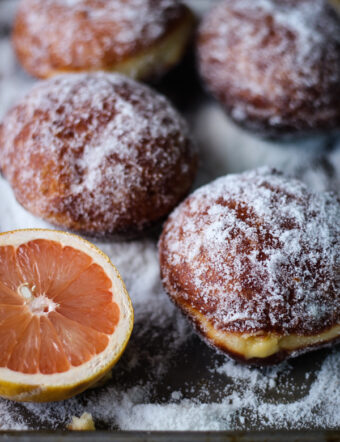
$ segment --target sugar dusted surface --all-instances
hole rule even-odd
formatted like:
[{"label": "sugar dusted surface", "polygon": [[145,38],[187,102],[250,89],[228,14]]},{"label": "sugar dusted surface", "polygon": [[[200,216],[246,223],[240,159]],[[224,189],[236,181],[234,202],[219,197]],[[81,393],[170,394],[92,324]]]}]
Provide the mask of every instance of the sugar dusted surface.
[{"label": "sugar dusted surface", "polygon": [[[113,378],[105,387],[87,392],[76,398],[58,404],[16,404],[0,399],[0,430],[65,429],[72,415],[80,416],[84,412],[91,412],[98,429],[149,430],[212,430],[278,428],[340,428],[340,370],[340,347],[330,352],[326,350],[291,361],[276,368],[263,370],[241,366],[216,353],[198,340],[162,291],[161,286],[155,240],[121,243],[97,243],[111,258],[121,272],[133,300],[136,316],[135,328],[127,350],[113,372]],[[329,149],[330,140],[315,139],[298,145],[265,142],[242,131],[229,122],[220,108],[213,103],[202,102],[194,114],[189,116],[203,156],[199,181],[205,183],[228,172],[236,172],[266,164],[282,168],[289,173],[297,172],[304,177],[310,189],[322,190],[339,189],[340,177],[340,142]],[[7,37],[0,38],[0,86],[0,116],[29,89],[33,81],[21,72],[16,63]],[[25,211],[16,201],[8,184],[0,176],[0,231],[16,228],[51,226]],[[13,11],[14,0],[1,0],[0,5],[0,22]],[[202,0],[190,0],[191,6],[206,9],[208,5]]]},{"label": "sugar dusted surface", "polygon": [[[184,121],[165,98],[148,88],[118,74],[97,73],[89,75],[84,74],[66,75],[38,84],[29,93],[5,118],[0,159],[4,174],[14,187],[19,201],[33,212],[57,223],[61,214],[66,215],[65,225],[87,232],[115,232],[123,229],[125,221],[128,231],[132,223],[139,230],[149,222],[154,221],[150,209],[160,218],[168,213],[189,187],[193,166],[194,156]],[[158,196],[153,198],[153,207],[148,209],[149,196],[157,192]],[[183,189],[177,184],[181,176],[183,180]],[[14,151],[20,158],[20,165],[14,157]],[[130,221],[131,212],[136,219]]]},{"label": "sugar dusted surface", "polygon": [[182,299],[203,313],[218,329],[244,332],[275,331],[282,334],[297,333],[315,334],[340,322],[340,290],[338,278],[340,263],[340,204],[333,194],[313,194],[308,192],[307,186],[298,181],[286,178],[267,167],[250,172],[223,177],[199,189],[177,208],[169,218],[160,242],[160,255],[165,286],[171,296],[180,304]]},{"label": "sugar dusted surface", "polygon": [[[236,5],[228,5],[238,18],[243,16],[242,11],[251,11],[257,19],[267,16],[267,21],[272,22],[285,29],[281,31],[277,47],[273,41],[272,52],[267,56],[279,56],[282,64],[288,69],[294,66],[298,71],[292,75],[297,75],[300,82],[311,85],[319,82],[320,78],[313,68],[315,63],[319,60],[322,51],[327,43],[328,37],[333,44],[340,41],[338,33],[339,26],[337,22],[326,15],[323,0],[303,1],[296,2],[289,0],[278,1],[274,0],[259,0],[255,2],[248,0],[239,0]],[[242,24],[242,38],[248,38],[248,52],[256,58],[256,50],[260,50],[262,44],[264,44],[270,30],[270,26],[264,26],[259,31],[251,21],[244,20]],[[217,21],[213,24],[220,26],[221,34],[214,44],[212,56],[217,60],[224,60],[227,34],[233,27],[239,25],[237,21],[225,22],[222,12],[225,8],[222,2],[219,6],[221,13],[215,15]],[[259,84],[255,75],[250,77],[249,89],[264,88],[268,85],[265,77]],[[277,88],[272,91],[276,96],[284,93],[278,83]],[[290,32],[294,37],[293,42],[283,37]],[[267,67],[269,78],[271,74],[270,62]],[[240,84],[239,88],[245,88],[245,85]],[[265,89],[258,89],[259,94]],[[271,69],[275,69],[274,62]],[[207,28],[211,23],[206,23]]]},{"label": "sugar dusted surface", "polygon": [[[261,121],[267,119],[272,128],[276,128],[294,123],[298,127],[305,127],[304,119],[308,120],[308,127],[312,128],[318,119],[336,121],[335,128],[339,123],[339,105],[332,94],[339,95],[340,64],[339,60],[340,42],[340,22],[324,0],[253,0],[224,0],[214,8],[203,23],[200,32],[200,40],[199,55],[202,74],[211,90],[218,96],[227,107],[232,117],[236,121],[250,125],[254,130],[261,131]],[[323,74],[327,65],[327,75]]]},{"label": "sugar dusted surface", "polygon": [[[167,24],[179,15],[178,0],[172,0],[57,0],[30,0],[24,2],[22,6],[28,11],[28,23],[34,32],[47,33],[47,38],[53,38],[54,43],[59,44],[53,35],[57,31],[56,26],[63,19],[69,26],[62,27],[64,37],[60,42],[60,50],[67,50],[67,42],[71,40],[77,28],[77,16],[83,16],[91,23],[99,27],[111,22],[114,31],[111,37],[106,35],[106,40],[98,43],[98,50],[109,49],[114,44],[118,45],[117,50],[124,51],[128,45],[132,46],[143,37],[142,44],[146,46],[156,40],[165,33]],[[52,8],[57,8],[62,14],[60,21],[50,22],[45,20]],[[83,41],[91,41],[93,29],[90,25],[87,32],[83,29]],[[104,48],[99,44],[104,43]]]},{"label": "sugar dusted surface", "polygon": [[151,48],[171,31],[176,23],[183,18],[183,8],[179,1],[175,0],[24,0],[21,4],[18,16],[14,41],[24,63],[29,71],[45,79],[54,70],[77,70],[91,67],[96,70],[107,69],[119,62]]}]

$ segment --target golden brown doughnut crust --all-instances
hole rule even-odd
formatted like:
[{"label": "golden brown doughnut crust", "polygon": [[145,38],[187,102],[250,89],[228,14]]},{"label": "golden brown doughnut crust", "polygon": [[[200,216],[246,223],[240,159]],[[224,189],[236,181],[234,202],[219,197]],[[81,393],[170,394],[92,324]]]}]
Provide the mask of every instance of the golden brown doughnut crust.
[{"label": "golden brown doughnut crust", "polygon": [[[188,197],[171,215],[165,225],[159,243],[159,250],[162,281],[169,296],[196,325],[200,332],[209,342],[227,352],[226,348],[209,339],[207,325],[197,318],[201,316],[220,332],[257,336],[272,334],[279,336],[313,336],[329,330],[340,323],[340,202],[333,194],[311,194],[300,181],[285,178],[278,172],[264,168],[242,174],[223,177],[199,189]],[[282,352],[269,357],[267,362],[277,362],[290,352]],[[231,354],[240,360],[241,355]]]},{"label": "golden brown doughnut crust", "polygon": [[246,128],[265,136],[274,136],[290,134],[315,132],[340,127],[340,19],[331,6],[324,0],[222,0],[205,18],[201,26],[198,39],[198,55],[201,74],[211,92],[220,100],[233,120]]},{"label": "golden brown doughnut crust", "polygon": [[38,83],[21,102],[11,109],[5,117],[0,135],[0,164],[4,175],[10,183],[17,199],[26,209],[54,224],[91,235],[136,235],[157,222],[169,213],[189,191],[196,171],[197,158],[187,133],[187,125],[166,99],[149,88],[118,74],[97,73],[65,75]]},{"label": "golden brown doughnut crust", "polygon": [[182,33],[183,38],[179,38],[173,43],[181,46],[176,52],[176,59],[168,60],[169,65],[152,66],[141,74],[143,78],[162,74],[178,62],[186,47],[194,24],[193,14],[177,0],[22,0],[17,13],[13,33],[13,44],[20,62],[29,73],[39,78],[46,78],[60,73],[105,70],[114,71],[121,68],[122,63],[134,61],[135,57],[143,56],[147,59],[153,56],[153,49],[179,29]]}]

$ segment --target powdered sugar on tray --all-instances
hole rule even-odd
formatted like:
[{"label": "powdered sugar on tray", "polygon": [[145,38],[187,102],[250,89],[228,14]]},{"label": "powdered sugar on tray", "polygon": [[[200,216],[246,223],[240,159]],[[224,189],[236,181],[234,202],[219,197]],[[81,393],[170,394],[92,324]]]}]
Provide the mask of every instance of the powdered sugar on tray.
[{"label": "powdered sugar on tray", "polygon": [[292,139],[281,143],[274,141],[264,140],[255,136],[251,133],[241,129],[228,119],[226,115],[215,102],[207,102],[198,108],[194,116],[191,116],[192,129],[197,142],[202,160],[201,167],[200,185],[226,173],[234,173],[266,165],[280,169],[288,175],[297,177],[305,182],[310,190],[339,192],[340,186],[340,138],[335,136],[316,136],[297,141]]},{"label": "powdered sugar on tray", "polygon": [[[236,387],[232,393],[227,395],[218,403],[209,404],[195,400],[186,399],[166,405],[135,405],[131,411],[131,419],[135,421],[137,428],[147,430],[151,426],[153,430],[171,430],[175,428],[183,430],[210,430],[243,429],[246,423],[249,425],[249,421],[258,422],[258,428],[305,428],[307,420],[310,427],[339,427],[339,418],[334,413],[333,407],[339,407],[340,401],[337,397],[340,386],[340,378],[338,374],[334,378],[330,375],[340,360],[339,354],[334,354],[326,358],[323,365],[309,391],[302,399],[290,403],[274,404],[262,397],[266,395],[270,397],[270,392],[275,393],[279,375],[290,370],[289,366],[284,366],[261,373],[261,372],[237,365],[229,361],[222,366],[217,368],[216,372],[228,378],[232,377]],[[120,426],[124,429],[130,428],[126,419]],[[312,414],[315,421],[309,421]],[[325,416],[321,418],[320,413]]]},{"label": "powdered sugar on tray", "polygon": [[[120,243],[97,243],[111,258],[124,278],[135,308],[135,328],[126,352],[112,372],[113,378],[103,387],[86,392],[77,397],[60,403],[44,404],[19,404],[0,399],[0,430],[65,429],[74,414],[79,416],[85,411],[92,413],[97,429],[148,430],[212,430],[278,428],[340,428],[340,349],[318,351],[271,369],[250,368],[238,364],[217,353],[199,340],[162,290],[159,275],[159,269],[155,239],[144,239],[139,241]],[[314,140],[294,145],[264,142],[240,130],[230,123],[217,105],[202,103],[195,114],[190,116],[192,127],[198,139],[203,159],[199,181],[203,183],[229,172],[235,172],[264,164],[279,166],[290,172],[299,170],[310,186],[321,190],[339,187],[340,149],[330,138]],[[20,71],[14,60],[7,37],[0,39],[0,114],[1,118],[12,103],[23,95],[34,81]],[[52,227],[32,216],[17,203],[8,184],[0,177],[0,231],[30,227]],[[0,2],[0,23],[8,12],[13,10],[13,0]],[[203,4],[202,0],[191,4]]]},{"label": "powdered sugar on tray", "polygon": [[[340,404],[339,390],[340,386],[340,352],[335,350],[331,353],[324,351],[269,369],[249,368],[233,362],[211,350],[193,335],[187,323],[179,314],[162,291],[159,275],[159,269],[155,242],[150,239],[125,243],[97,243],[111,258],[123,276],[135,307],[136,319],[135,329],[127,350],[122,359],[113,371],[113,379],[104,387],[90,391],[70,400],[53,404],[18,404],[0,400],[0,429],[50,429],[65,428],[72,415],[80,415],[85,411],[92,412],[97,428],[106,428],[128,430],[218,430],[256,428],[338,428],[340,424],[339,408]],[[8,184],[0,179],[1,209],[0,224],[1,230],[24,227],[51,227],[29,214],[16,203]]]}]

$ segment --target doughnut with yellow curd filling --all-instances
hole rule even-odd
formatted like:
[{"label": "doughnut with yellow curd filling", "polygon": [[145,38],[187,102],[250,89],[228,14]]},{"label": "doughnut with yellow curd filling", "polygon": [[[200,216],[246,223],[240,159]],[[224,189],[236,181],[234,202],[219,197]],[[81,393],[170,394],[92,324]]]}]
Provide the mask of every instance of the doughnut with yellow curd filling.
[{"label": "doughnut with yellow curd filling", "polygon": [[166,291],[178,307],[189,317],[203,337],[211,344],[236,359],[260,365],[275,363],[308,350],[336,342],[340,336],[340,202],[332,193],[310,193],[303,182],[287,178],[275,170],[263,168],[253,171],[223,177],[199,189],[189,196],[170,216],[164,227],[159,244],[159,252],[162,280]]}]

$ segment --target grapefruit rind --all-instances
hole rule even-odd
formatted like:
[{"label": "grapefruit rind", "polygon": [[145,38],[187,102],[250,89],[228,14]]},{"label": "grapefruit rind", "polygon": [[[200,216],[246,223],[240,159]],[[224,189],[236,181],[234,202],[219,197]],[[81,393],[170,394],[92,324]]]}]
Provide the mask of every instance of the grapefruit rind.
[{"label": "grapefruit rind", "polygon": [[65,246],[69,246],[82,251],[90,256],[94,262],[101,266],[112,283],[112,292],[114,296],[114,302],[118,304],[120,311],[120,319],[113,334],[109,336],[109,342],[104,351],[94,356],[87,362],[79,366],[70,368],[67,372],[50,374],[28,374],[14,371],[0,366],[0,396],[11,400],[27,402],[42,402],[63,400],[80,393],[99,382],[118,361],[124,351],[132,332],[134,316],[132,304],[124,283],[117,269],[111,262],[108,256],[90,242],[74,234],[54,230],[42,229],[24,229],[0,233],[0,246],[8,245],[16,247],[31,240],[44,239],[56,241]]}]

